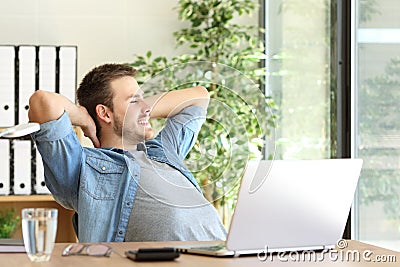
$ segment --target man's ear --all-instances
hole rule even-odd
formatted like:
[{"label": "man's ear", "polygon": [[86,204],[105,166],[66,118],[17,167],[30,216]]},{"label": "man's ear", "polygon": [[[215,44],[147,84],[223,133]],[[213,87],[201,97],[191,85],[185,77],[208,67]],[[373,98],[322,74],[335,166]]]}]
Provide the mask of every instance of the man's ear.
[{"label": "man's ear", "polygon": [[99,120],[100,121],[101,121],[108,124],[109,123],[111,122],[111,111],[107,106],[100,104],[99,103],[96,107],[96,114]]}]

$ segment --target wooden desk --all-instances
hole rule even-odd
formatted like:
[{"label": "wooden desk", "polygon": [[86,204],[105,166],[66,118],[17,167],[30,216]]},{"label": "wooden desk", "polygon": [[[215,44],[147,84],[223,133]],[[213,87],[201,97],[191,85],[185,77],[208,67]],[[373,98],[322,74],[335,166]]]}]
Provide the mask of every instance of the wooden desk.
[{"label": "wooden desk", "polygon": [[[300,266],[377,266],[399,266],[400,258],[400,253],[356,241],[348,241],[349,245],[343,252],[349,255],[354,255],[352,252],[359,251],[361,256],[359,262],[352,256],[347,261],[337,260],[338,261],[330,260],[327,253],[322,262],[314,262],[304,261],[298,262],[290,260],[289,255],[286,255],[287,263],[278,259],[277,254],[273,259],[264,262],[259,260],[257,256],[234,258],[219,258],[203,256],[188,255],[182,254],[179,258],[174,261],[162,262],[135,262],[125,257],[124,252],[125,250],[147,247],[159,247],[190,244],[190,242],[161,242],[125,243],[106,243],[112,247],[114,251],[110,257],[71,256],[65,257],[61,257],[61,251],[68,244],[64,243],[56,243],[51,260],[47,262],[39,264],[30,262],[26,254],[22,253],[8,254],[4,253],[0,253],[0,260],[1,266],[14,267],[46,266],[53,267],[73,267],[86,266],[107,267],[116,266],[120,267],[129,266],[197,266],[205,266],[209,267],[214,266],[279,266],[283,265]],[[379,258],[389,260],[392,262],[371,262]],[[372,261],[370,262],[363,258],[363,253]]]}]

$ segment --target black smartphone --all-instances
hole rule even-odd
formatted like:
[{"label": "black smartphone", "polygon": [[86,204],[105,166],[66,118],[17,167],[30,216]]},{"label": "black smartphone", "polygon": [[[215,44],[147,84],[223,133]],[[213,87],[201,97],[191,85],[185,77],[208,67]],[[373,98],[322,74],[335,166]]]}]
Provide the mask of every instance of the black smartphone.
[{"label": "black smartphone", "polygon": [[131,250],[125,251],[125,255],[129,258],[136,261],[164,261],[173,260],[179,257],[180,253],[177,249],[169,247],[164,247],[166,248],[141,248],[137,250]]}]

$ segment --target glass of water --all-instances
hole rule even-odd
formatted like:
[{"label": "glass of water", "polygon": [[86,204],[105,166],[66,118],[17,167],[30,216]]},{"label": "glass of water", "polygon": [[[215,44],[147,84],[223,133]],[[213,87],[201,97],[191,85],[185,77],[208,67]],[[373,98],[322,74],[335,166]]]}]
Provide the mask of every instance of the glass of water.
[{"label": "glass of water", "polygon": [[51,255],[54,245],[57,229],[57,220],[58,210],[50,208],[27,208],[22,210],[22,227],[24,243],[26,251],[30,260],[35,262],[48,261],[50,260]]}]

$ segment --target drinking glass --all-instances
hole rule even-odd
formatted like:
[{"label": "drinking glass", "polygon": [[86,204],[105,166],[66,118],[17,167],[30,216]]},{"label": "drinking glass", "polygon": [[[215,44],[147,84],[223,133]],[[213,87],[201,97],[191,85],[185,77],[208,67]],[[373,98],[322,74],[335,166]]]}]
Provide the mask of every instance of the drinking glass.
[{"label": "drinking glass", "polygon": [[22,227],[24,243],[26,251],[30,260],[35,262],[48,261],[50,260],[51,255],[54,245],[57,229],[57,220],[58,210],[50,208],[27,208],[22,210]]}]

